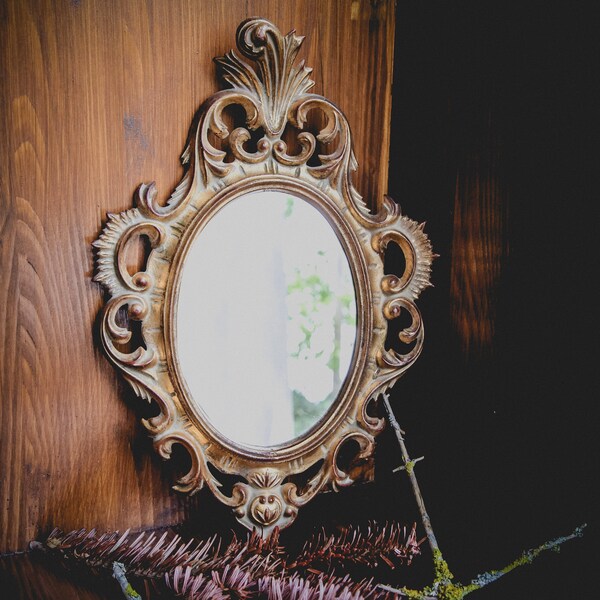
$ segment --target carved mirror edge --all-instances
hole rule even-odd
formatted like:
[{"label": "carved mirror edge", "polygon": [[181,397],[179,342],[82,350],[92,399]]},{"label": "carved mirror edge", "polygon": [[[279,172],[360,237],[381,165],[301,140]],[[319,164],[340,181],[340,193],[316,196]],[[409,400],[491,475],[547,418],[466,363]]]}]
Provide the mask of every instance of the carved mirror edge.
[{"label": "carved mirror edge", "polygon": [[[159,414],[142,422],[152,436],[156,452],[169,459],[174,444],[180,444],[191,454],[191,470],[177,481],[176,490],[192,494],[206,485],[221,502],[231,507],[240,522],[267,535],[275,527],[284,528],[293,522],[300,508],[321,491],[351,485],[354,478],[337,463],[339,449],[350,440],[358,443],[358,460],[373,455],[375,435],[383,428],[383,420],[367,414],[368,403],[394,384],[420,354],[425,332],[415,300],[428,285],[433,254],[423,226],[400,214],[399,207],[387,196],[378,214],[371,214],[352,184],[351,175],[356,168],[349,126],[342,112],[324,97],[307,92],[313,85],[308,67],[293,64],[303,39],[293,31],[283,36],[273,24],[257,17],[240,23],[236,44],[244,59],[232,51],[215,60],[228,87],[205,101],[193,125],[182,157],[184,176],[164,205],[158,202],[155,184],[141,185],[135,195],[136,208],[108,216],[107,224],[96,242],[96,280],[106,288],[109,297],[101,315],[100,334],[105,353],[139,397],[157,405]],[[193,417],[177,379],[170,335],[178,267],[187,235],[210,217],[212,209],[244,191],[267,189],[295,191],[317,207],[333,227],[349,259],[356,290],[358,316],[357,345],[348,380],[335,408],[306,434],[284,446],[260,450],[235,445],[217,437],[207,424]],[[127,265],[127,245],[145,235],[151,248],[144,269],[132,274]],[[411,316],[411,324],[399,333],[399,342],[411,345],[405,353],[385,346],[388,323],[405,311]],[[383,259],[389,243],[396,243],[404,255],[405,269],[401,274],[384,274]],[[245,111],[245,125],[230,129],[223,112],[234,104]],[[307,130],[308,112],[318,109],[324,123],[316,135]],[[215,470],[241,479],[226,493]],[[302,486],[294,478],[312,468],[308,479]],[[296,138],[288,150],[291,134]],[[245,59],[255,62],[255,70]]]}]

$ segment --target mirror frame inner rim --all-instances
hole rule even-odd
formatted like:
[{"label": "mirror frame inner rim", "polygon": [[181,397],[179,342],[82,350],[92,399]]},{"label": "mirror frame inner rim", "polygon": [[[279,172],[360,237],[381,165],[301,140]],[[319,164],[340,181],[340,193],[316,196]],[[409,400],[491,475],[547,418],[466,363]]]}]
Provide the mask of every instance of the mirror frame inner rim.
[{"label": "mirror frame inner rim", "polygon": [[[365,260],[355,233],[330,197],[317,188],[302,180],[279,175],[262,175],[249,177],[228,186],[216,194],[198,213],[181,238],[171,264],[163,311],[167,360],[179,398],[195,425],[209,437],[217,440],[223,448],[244,458],[259,462],[287,462],[309,453],[325,441],[331,428],[337,428],[352,406],[353,396],[357,393],[367,357],[369,345],[367,341],[372,327],[372,311],[367,309],[372,301],[372,297]],[[311,204],[333,229],[348,262],[353,282],[357,316],[356,334],[352,359],[340,390],[324,416],[305,432],[287,442],[271,446],[255,446],[237,443],[223,435],[212,424],[201,408],[201,399],[196,399],[200,408],[199,412],[189,390],[177,359],[175,312],[177,305],[184,263],[191,246],[216,214],[226,205],[243,195],[260,191],[286,191]]]}]

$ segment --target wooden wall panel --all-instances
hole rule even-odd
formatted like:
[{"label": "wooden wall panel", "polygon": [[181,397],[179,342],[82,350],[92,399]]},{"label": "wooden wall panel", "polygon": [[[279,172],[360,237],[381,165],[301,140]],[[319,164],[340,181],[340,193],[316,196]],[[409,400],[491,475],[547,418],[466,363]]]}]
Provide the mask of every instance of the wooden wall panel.
[{"label": "wooden wall panel", "polygon": [[92,282],[93,262],[91,243],[99,233],[107,211],[118,212],[130,207],[133,190],[142,182],[156,180],[160,195],[167,196],[182,174],[178,159],[194,113],[204,99],[219,89],[211,59],[233,47],[237,23],[250,16],[267,16],[285,32],[293,28],[308,38],[302,54],[314,69],[315,91],[335,101],[346,113],[353,128],[359,169],[355,183],[371,203],[386,191],[395,2],[297,0],[291,3],[274,0],[86,1],[8,0],[0,4],[0,263],[1,267],[0,304],[0,552],[16,551],[57,524],[66,529],[84,526],[103,529],[144,528],[185,520],[190,503],[170,490],[172,472],[154,456],[138,421],[137,401],[124,402],[125,389],[98,348],[94,325],[103,300],[100,287]]}]

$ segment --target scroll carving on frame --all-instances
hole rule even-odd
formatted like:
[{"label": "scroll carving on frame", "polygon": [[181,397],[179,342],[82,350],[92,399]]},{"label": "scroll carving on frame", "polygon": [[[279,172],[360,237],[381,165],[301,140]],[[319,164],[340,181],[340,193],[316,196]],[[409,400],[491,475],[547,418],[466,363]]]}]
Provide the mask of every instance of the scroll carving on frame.
[{"label": "scroll carving on frame", "polygon": [[[337,490],[353,483],[351,472],[339,465],[340,448],[350,441],[357,442],[357,459],[371,457],[383,420],[370,414],[368,404],[395,383],[420,354],[424,338],[421,316],[415,302],[429,281],[433,250],[422,226],[401,214],[397,204],[387,197],[378,213],[372,214],[352,184],[351,176],[356,167],[349,126],[342,112],[326,98],[309,92],[313,85],[310,68],[294,62],[303,39],[292,32],[283,36],[271,22],[258,18],[243,21],[237,31],[238,54],[233,51],[215,60],[227,87],[204,102],[192,127],[182,158],[184,177],[166,202],[159,201],[155,184],[141,185],[135,195],[135,208],[110,216],[96,243],[97,270],[94,279],[105,287],[109,297],[102,315],[100,331],[105,353],[140,398],[156,404],[158,415],[142,421],[153,439],[155,450],[164,458],[169,458],[175,443],[184,447],[191,457],[191,470],[177,481],[174,489],[192,494],[206,486],[222,502],[231,507],[238,521],[267,535],[275,527],[284,528],[293,522],[300,508],[322,490]],[[182,268],[193,242],[222,208],[240,197],[262,190],[278,190],[305,200],[325,219],[337,237],[350,268],[356,303],[355,343],[349,370],[329,410],[304,433],[282,443],[260,447],[238,442],[223,435],[202,410],[202,398],[192,398],[182,373],[177,348],[177,310]],[[127,245],[142,236],[148,239],[149,251],[144,268],[136,273],[129,273],[126,257]],[[384,274],[383,259],[390,243],[397,244],[405,258],[404,273]],[[390,348],[385,346],[389,322],[407,312],[412,322]],[[319,112],[321,125],[315,134],[308,128],[309,113]],[[230,107],[243,111],[244,123],[231,126]],[[270,231],[260,231],[260,223],[250,221],[246,226],[258,236],[270,236]],[[219,474],[236,475],[236,482],[226,491]],[[239,311],[244,311],[244,289],[239,292]],[[219,358],[227,364],[228,355]]]}]

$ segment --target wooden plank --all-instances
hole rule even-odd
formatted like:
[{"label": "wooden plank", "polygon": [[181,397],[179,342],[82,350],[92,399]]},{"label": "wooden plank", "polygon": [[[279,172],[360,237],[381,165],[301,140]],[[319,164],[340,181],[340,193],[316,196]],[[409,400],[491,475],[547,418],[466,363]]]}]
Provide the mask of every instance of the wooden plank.
[{"label": "wooden plank", "polygon": [[98,600],[115,598],[120,595],[118,584],[107,575],[101,576],[91,576],[82,569],[78,572],[70,571],[60,564],[36,555],[23,554],[14,556],[0,558],[0,584],[3,596],[12,600],[64,600],[73,598],[79,600]]},{"label": "wooden plank", "polygon": [[508,251],[506,233],[507,207],[508,203],[507,192],[502,187],[502,177],[498,172],[500,159],[494,149],[493,141],[486,139],[478,153],[465,159],[465,163],[457,174],[455,194],[452,245],[452,260],[450,276],[450,297],[451,317],[460,341],[462,354],[466,356],[486,354],[493,348],[496,325],[496,291]]},{"label": "wooden plank", "polygon": [[107,211],[118,212],[130,207],[132,192],[141,182],[156,180],[160,195],[167,196],[182,174],[178,159],[196,108],[218,88],[212,58],[234,46],[237,23],[250,16],[262,15],[274,21],[284,32],[294,27],[308,39],[302,54],[314,69],[315,91],[329,97],[345,111],[353,128],[358,162],[357,187],[371,203],[386,191],[395,2],[341,1],[207,0],[95,2],[35,0],[8,0],[0,6],[0,128],[3,137],[0,158],[0,257],[2,284],[0,288],[0,466],[0,551],[22,550],[30,539],[42,537],[54,524],[66,529],[95,526],[101,529],[145,528],[183,521],[207,496],[189,501],[171,491],[172,469],[164,467],[154,454],[138,420],[140,402],[132,398],[99,350],[95,322],[103,300],[99,286],[92,283],[93,261],[91,243],[99,233]]}]

